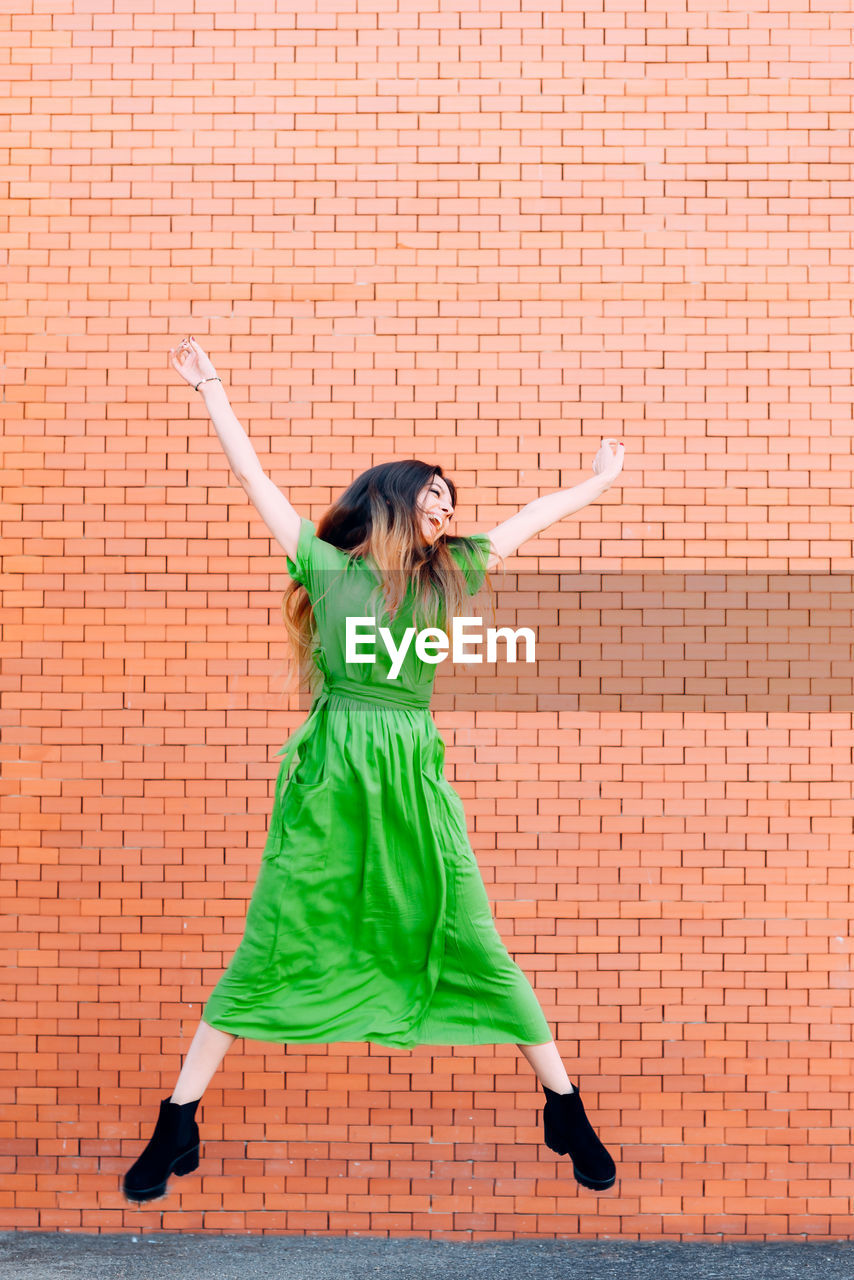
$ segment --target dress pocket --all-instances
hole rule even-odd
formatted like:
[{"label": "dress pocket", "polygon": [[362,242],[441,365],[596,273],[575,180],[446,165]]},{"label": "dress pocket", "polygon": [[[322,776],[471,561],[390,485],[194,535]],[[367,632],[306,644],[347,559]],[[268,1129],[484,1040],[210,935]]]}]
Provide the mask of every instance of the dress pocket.
[{"label": "dress pocket", "polygon": [[444,771],[444,764],[446,747],[443,739],[438,735],[425,751],[425,758],[421,773],[427,803],[434,827],[438,832],[441,828],[462,846],[470,849],[465,809],[461,798],[453,785],[447,778]]},{"label": "dress pocket", "polygon": [[292,788],[299,791],[306,791],[323,786],[329,779],[329,760],[328,745],[324,734],[315,732],[299,744],[289,778],[284,777],[285,769],[280,779],[280,790],[282,794]]},{"label": "dress pocket", "polygon": [[321,756],[314,760],[309,757],[295,764],[290,777],[279,777],[264,856],[268,858],[284,856],[296,866],[303,862],[320,869],[326,864],[332,828],[331,809],[331,777]]},{"label": "dress pocket", "polygon": [[305,780],[295,773],[284,785],[280,804],[283,823],[301,835],[304,829],[305,840],[310,840],[322,831],[327,835],[329,831],[331,779],[327,774],[319,779]]},{"label": "dress pocket", "polygon": [[299,765],[284,783],[281,791],[283,795],[289,790],[303,793],[328,786],[330,780],[328,774],[324,773],[319,777],[314,777],[309,770],[301,770]]},{"label": "dress pocket", "polygon": [[435,785],[447,788],[448,784],[444,772],[445,744],[442,738],[438,734],[426,746],[421,772],[424,778]]}]

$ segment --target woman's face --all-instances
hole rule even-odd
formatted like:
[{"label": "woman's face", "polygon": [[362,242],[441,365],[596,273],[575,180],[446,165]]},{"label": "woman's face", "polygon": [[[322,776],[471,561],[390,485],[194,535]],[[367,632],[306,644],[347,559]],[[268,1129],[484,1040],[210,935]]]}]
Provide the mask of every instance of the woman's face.
[{"label": "woman's face", "polygon": [[444,479],[437,475],[420,491],[417,501],[417,508],[421,515],[421,527],[425,542],[432,543],[447,531],[448,524],[453,515],[454,509],[449,489]]}]

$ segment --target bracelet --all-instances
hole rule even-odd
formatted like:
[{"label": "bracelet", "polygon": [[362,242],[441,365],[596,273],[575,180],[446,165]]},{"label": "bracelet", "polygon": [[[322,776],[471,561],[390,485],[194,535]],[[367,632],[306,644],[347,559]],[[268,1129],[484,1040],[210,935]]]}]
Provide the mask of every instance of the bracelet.
[{"label": "bracelet", "polygon": [[221,378],[217,377],[211,377],[202,379],[199,383],[195,385],[194,389],[197,390],[203,383],[207,381],[216,380],[221,382]]}]

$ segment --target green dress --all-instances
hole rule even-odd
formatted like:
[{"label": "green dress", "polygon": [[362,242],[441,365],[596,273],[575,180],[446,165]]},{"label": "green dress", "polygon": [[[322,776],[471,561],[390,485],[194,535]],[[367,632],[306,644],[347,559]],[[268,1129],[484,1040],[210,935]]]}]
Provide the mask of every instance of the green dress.
[{"label": "green dress", "polygon": [[[203,1020],[226,1033],[264,1041],[321,1043],[364,1041],[407,1049],[420,1044],[547,1043],[553,1037],[530,983],[508,953],[496,929],[485,887],[469,840],[462,801],[442,772],[445,747],[428,709],[436,665],[421,661],[412,644],[398,678],[389,681],[390,660],[383,644],[377,641],[375,663],[345,663],[344,617],[373,615],[384,625],[374,600],[380,576],[317,536],[313,522],[301,520],[296,562],[287,559],[290,575],[305,587],[312,601],[316,632],[315,661],[324,679],[307,719],[283,747],[269,831],[241,942],[203,1009]],[[483,534],[448,545],[472,595],[483,581],[490,540]],[[397,640],[404,626],[415,625],[409,590],[389,627]]]}]

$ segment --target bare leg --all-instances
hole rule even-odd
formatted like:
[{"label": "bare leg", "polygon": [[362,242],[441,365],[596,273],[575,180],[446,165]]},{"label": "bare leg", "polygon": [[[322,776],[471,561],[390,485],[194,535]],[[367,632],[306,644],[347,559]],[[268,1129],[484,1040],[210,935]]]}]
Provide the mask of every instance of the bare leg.
[{"label": "bare leg", "polygon": [[178,1105],[201,1098],[206,1088],[236,1036],[216,1030],[202,1019],[199,1023],[170,1100]]},{"label": "bare leg", "polygon": [[532,1067],[541,1083],[556,1093],[565,1094],[572,1092],[573,1088],[555,1043],[551,1041],[540,1045],[517,1044],[517,1046]]}]

